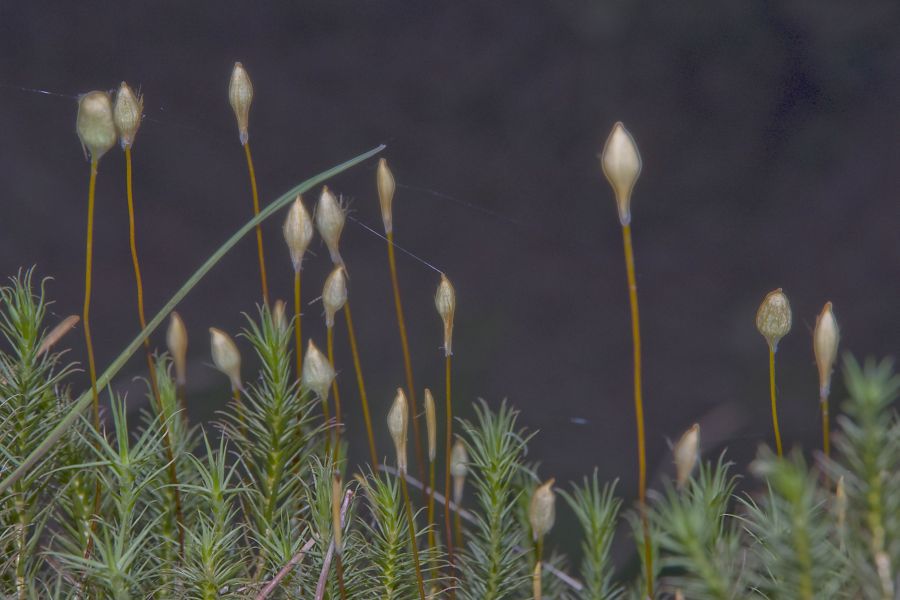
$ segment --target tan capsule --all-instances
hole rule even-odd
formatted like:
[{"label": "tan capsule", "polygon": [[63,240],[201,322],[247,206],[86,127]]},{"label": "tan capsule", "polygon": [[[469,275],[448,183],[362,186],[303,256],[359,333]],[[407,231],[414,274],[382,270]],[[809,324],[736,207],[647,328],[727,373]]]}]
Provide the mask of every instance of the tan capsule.
[{"label": "tan capsule", "polygon": [[429,388],[425,388],[424,393],[424,402],[428,450],[428,456],[429,462],[434,462],[436,455],[437,436],[436,425],[436,411],[434,398]]},{"label": "tan capsule", "polygon": [[137,132],[141,124],[143,113],[143,97],[136,95],[127,83],[122,81],[118,90],[114,107],[114,123],[119,136],[120,144],[123,149],[130,148],[133,144]]},{"label": "tan capsule", "polygon": [[295,272],[301,271],[303,258],[314,234],[312,219],[306,209],[300,194],[298,194],[287,215],[283,228],[284,239],[288,247]]},{"label": "tan capsule", "polygon": [[616,122],[606,142],[601,155],[601,163],[602,169],[614,192],[616,199],[620,221],[623,226],[628,225],[631,220],[630,206],[633,188],[641,172],[642,162],[637,146],[631,134],[621,122]]},{"label": "tan capsule", "polygon": [[332,271],[326,279],[323,290],[322,297],[323,304],[325,308],[326,322],[326,327],[330,329],[334,326],[334,319],[337,312],[342,309],[347,300],[348,296],[346,276],[344,267],[338,265]]},{"label": "tan capsule", "polygon": [[756,317],[756,327],[767,341],[772,351],[776,352],[779,341],[791,330],[792,316],[790,305],[787,297],[780,288],[768,293],[759,308]]},{"label": "tan capsule", "polygon": [[241,357],[238,348],[230,336],[221,330],[214,328],[210,328],[211,342],[211,353],[214,365],[220,371],[228,376],[231,383],[232,391],[236,391],[242,389],[241,373]]},{"label": "tan capsule", "polygon": [[891,566],[891,560],[887,553],[881,550],[876,553],[875,558],[876,569],[878,574],[884,598],[895,598],[894,585]]},{"label": "tan capsule", "polygon": [[242,145],[246,145],[249,138],[248,128],[249,124],[249,114],[250,108],[253,98],[253,87],[248,74],[241,62],[236,62],[231,75],[228,94],[230,103],[233,109],[236,119],[239,131],[240,141]]},{"label": "tan capsule", "polygon": [[287,306],[284,300],[278,298],[273,306],[272,315],[273,323],[278,330],[282,332],[288,330]]},{"label": "tan capsule", "polygon": [[76,326],[80,319],[77,315],[70,315],[54,327],[43,339],[37,351],[37,357],[49,351],[55,345],[70,331]]},{"label": "tan capsule", "polygon": [[316,226],[329,251],[332,262],[337,265],[344,265],[339,250],[339,243],[346,217],[345,211],[338,200],[328,187],[324,185],[315,214]]},{"label": "tan capsule", "polygon": [[170,320],[166,335],[166,341],[169,352],[172,356],[176,375],[176,382],[180,387],[186,384],[186,360],[188,344],[188,334],[184,323],[179,314],[173,311],[170,316]]},{"label": "tan capsule", "polygon": [[817,317],[814,332],[814,352],[819,375],[820,395],[823,399],[829,396],[832,371],[837,355],[840,335],[838,326],[832,310],[832,304],[829,300],[825,305],[822,311]]},{"label": "tan capsule", "polygon": [[836,485],[834,500],[834,510],[836,517],[838,532],[843,535],[848,505],[848,500],[845,487],[844,476],[840,476]]},{"label": "tan capsule", "polygon": [[377,186],[381,210],[385,233],[388,234],[392,232],[392,202],[395,191],[395,181],[391,171],[388,166],[386,159],[382,158],[378,161],[377,174]]},{"label": "tan capsule", "polygon": [[88,151],[92,160],[99,161],[105,153],[115,145],[117,137],[113,116],[112,103],[109,94],[103,91],[93,91],[79,97],[78,111],[76,121],[76,131],[84,148]]},{"label": "tan capsule", "polygon": [[555,479],[551,478],[546,482],[538,486],[533,493],[529,508],[529,520],[532,530],[534,540],[536,541],[542,538],[547,534],[554,524],[555,520],[555,495],[552,489]]},{"label": "tan capsule", "polygon": [[334,535],[334,546],[336,554],[340,556],[342,552],[342,529],[340,515],[340,506],[343,493],[343,489],[341,478],[339,474],[335,472],[332,479],[332,492],[331,497],[332,519],[332,524]]},{"label": "tan capsule", "polygon": [[444,332],[444,344],[445,356],[452,356],[452,339],[456,302],[455,289],[443,273],[435,296],[435,306],[443,322]]},{"label": "tan capsule", "polygon": [[397,467],[401,476],[405,476],[407,472],[407,440],[408,418],[408,405],[406,396],[402,388],[398,388],[395,398],[388,415],[387,421],[388,429],[394,443],[397,456]]},{"label": "tan capsule", "polygon": [[465,480],[468,473],[469,459],[466,447],[462,440],[457,437],[451,451],[450,469],[453,480],[453,501],[458,507],[462,502]]},{"label": "tan capsule", "polygon": [[687,482],[697,462],[699,455],[699,425],[695,423],[686,431],[682,435],[673,448],[673,452],[676,469],[676,479],[678,488],[683,488]]},{"label": "tan capsule", "polygon": [[307,389],[311,390],[321,399],[327,399],[330,387],[335,377],[335,372],[327,358],[310,339],[303,360],[301,376],[301,385]]}]

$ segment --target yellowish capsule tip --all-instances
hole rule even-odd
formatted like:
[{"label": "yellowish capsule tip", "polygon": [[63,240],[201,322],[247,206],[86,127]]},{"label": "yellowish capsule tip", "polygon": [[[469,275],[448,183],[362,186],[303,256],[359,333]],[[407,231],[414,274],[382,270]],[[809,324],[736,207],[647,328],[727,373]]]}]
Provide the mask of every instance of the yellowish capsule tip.
[{"label": "yellowish capsule tip", "polygon": [[239,131],[239,137],[242,145],[246,145],[249,138],[249,114],[250,108],[253,98],[253,87],[248,74],[241,62],[236,62],[231,75],[228,92],[229,100],[235,115]]},{"label": "yellowish capsule tip", "polygon": [[143,117],[143,97],[136,95],[128,84],[123,81],[118,90],[114,107],[114,123],[119,137],[121,148],[126,149],[132,146]]},{"label": "yellowish capsule tip", "polygon": [[272,317],[273,323],[278,330],[283,332],[287,330],[288,326],[287,309],[286,303],[283,299],[279,299],[274,302],[272,313]]},{"label": "yellowish capsule tip", "polygon": [[791,330],[792,316],[790,305],[787,297],[780,288],[768,293],[759,307],[756,317],[756,325],[759,332],[767,341],[772,352],[776,352],[779,341]]},{"label": "yellowish capsule tip", "polygon": [[392,232],[392,202],[395,191],[395,180],[385,158],[381,158],[378,163],[376,179],[381,210],[385,233],[388,234]]},{"label": "yellowish capsule tip", "polygon": [[677,486],[682,489],[689,479],[699,457],[699,439],[700,429],[697,423],[684,432],[673,448],[674,459],[676,468]]},{"label": "yellowish capsule tip", "polygon": [[78,111],[76,121],[76,130],[83,146],[88,152],[92,160],[99,161],[105,153],[115,145],[117,136],[110,96],[106,91],[93,91],[79,97]]},{"label": "yellowish capsule tip", "polygon": [[437,438],[436,421],[436,410],[435,401],[430,388],[425,388],[424,393],[424,400],[427,440],[428,446],[428,458],[429,462],[434,462],[436,455]]},{"label": "yellowish capsule tip", "polygon": [[299,193],[288,212],[283,228],[284,239],[288,247],[295,272],[302,271],[303,258],[314,235],[314,229],[312,221]]},{"label": "yellowish capsule tip", "polygon": [[338,265],[332,271],[326,279],[323,290],[322,297],[323,304],[325,308],[326,322],[326,327],[330,329],[334,326],[335,318],[335,314],[342,309],[348,299],[347,280],[344,266]]},{"label": "yellowish capsule tip", "polygon": [[453,354],[452,349],[452,341],[456,302],[455,289],[447,277],[442,273],[440,282],[435,295],[435,305],[438,313],[443,321],[444,335],[444,344],[445,356],[450,356]]},{"label": "yellowish capsule tip", "polygon": [[822,400],[826,399],[830,392],[830,386],[833,367],[836,360],[840,336],[839,328],[833,312],[832,303],[828,301],[817,318],[813,336],[815,357],[819,376],[820,396]]},{"label": "yellowish capsule tip", "polygon": [[543,538],[553,526],[555,521],[555,495],[552,489],[555,479],[552,478],[547,481],[536,488],[532,496],[529,508],[529,520],[532,530],[534,540],[536,541]]},{"label": "yellowish capsule tip", "polygon": [[601,167],[615,194],[620,221],[623,226],[630,224],[631,218],[630,206],[633,188],[637,181],[642,169],[642,161],[636,144],[631,134],[621,122],[617,122],[608,137],[601,155]]},{"label": "yellowish capsule tip", "polygon": [[388,414],[387,423],[389,432],[394,443],[397,456],[397,467],[402,477],[407,474],[407,440],[408,418],[408,405],[406,396],[402,388],[398,388],[394,401]]},{"label": "yellowish capsule tip", "polygon": [[242,390],[241,373],[241,358],[239,350],[233,340],[228,334],[221,330],[216,328],[210,328],[211,342],[211,354],[215,367],[228,377],[231,383],[232,391]]},{"label": "yellowish capsule tip", "polygon": [[176,381],[179,386],[185,385],[186,381],[186,359],[188,344],[188,335],[184,322],[178,313],[173,311],[170,316],[169,326],[167,330],[166,339],[168,349],[172,356],[176,375]]},{"label": "yellowish capsule tip", "polygon": [[329,251],[332,262],[336,265],[343,265],[343,261],[339,251],[339,242],[346,218],[346,213],[340,202],[327,186],[324,186],[315,212],[315,219],[317,228]]},{"label": "yellowish capsule tip", "polygon": [[327,358],[310,339],[303,360],[301,375],[301,386],[312,391],[321,399],[327,399],[330,387],[335,376],[335,372]]}]

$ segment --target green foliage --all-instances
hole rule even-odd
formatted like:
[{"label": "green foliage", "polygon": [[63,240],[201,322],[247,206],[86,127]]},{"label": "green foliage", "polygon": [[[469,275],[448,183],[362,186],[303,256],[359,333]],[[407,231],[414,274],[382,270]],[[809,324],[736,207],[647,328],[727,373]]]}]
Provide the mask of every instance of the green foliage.
[{"label": "green foliage", "polygon": [[463,554],[463,579],[459,593],[462,598],[490,600],[519,597],[527,590],[530,567],[520,557],[523,548],[529,547],[529,535],[521,526],[516,514],[517,504],[522,493],[513,486],[524,467],[522,462],[528,438],[523,430],[518,430],[516,424],[518,412],[503,403],[495,414],[482,400],[476,407],[476,423],[462,422],[470,461],[470,476],[478,509],[473,529],[467,536],[468,543]]},{"label": "green foliage", "polygon": [[560,493],[576,516],[584,534],[582,545],[583,562],[581,568],[581,573],[584,578],[584,589],[578,596],[585,600],[613,600],[621,596],[621,588],[613,582],[613,569],[609,554],[612,544],[621,503],[614,495],[615,483],[600,485],[596,468],[591,478],[585,477],[581,485],[573,485],[571,494],[561,489]]},{"label": "green foliage", "polygon": [[716,464],[701,463],[698,476],[688,481],[684,489],[677,489],[670,483],[666,483],[664,495],[658,496],[651,515],[657,534],[655,538],[663,558],[659,565],[662,570],[669,573],[670,584],[683,591],[687,597],[699,600],[719,600],[743,597],[746,586],[743,569],[743,552],[738,524],[728,511],[736,480],[728,474],[729,466],[720,458]]},{"label": "green foliage", "polygon": [[849,356],[845,362],[845,381],[851,396],[842,407],[845,414],[838,417],[839,432],[835,439],[836,461],[828,463],[828,472],[835,481],[842,479],[848,502],[844,534],[840,541],[844,545],[851,562],[855,586],[862,590],[865,598],[893,598],[895,583],[900,565],[900,458],[900,421],[891,407],[900,390],[900,378],[894,372],[892,363],[886,360],[879,363],[868,361],[862,367]]},{"label": "green foliage", "polygon": [[[340,501],[346,502],[339,565],[335,546],[332,477],[349,466],[326,451],[319,404],[293,379],[289,332],[264,307],[243,334],[254,352],[260,373],[245,384],[240,403],[232,403],[214,437],[190,423],[182,411],[167,355],[157,356],[156,369],[160,405],[149,395],[130,401],[109,392],[106,429],[98,432],[80,418],[48,453],[0,496],[0,539],[6,559],[0,565],[0,587],[5,597],[207,599],[256,597],[265,587],[269,598],[314,597],[321,580],[324,599],[340,599],[339,571],[346,598],[407,600],[418,595],[407,520],[397,477],[384,471],[354,476]],[[850,395],[837,422],[834,456],[810,466],[800,453],[781,459],[763,448],[740,495],[728,462],[703,462],[681,489],[665,481],[648,506],[657,576],[656,598],[671,598],[678,592],[691,599],[780,598],[894,598],[900,549],[900,422],[892,409],[900,384],[890,361],[860,365],[848,357],[843,376]],[[475,404],[476,418],[460,427],[469,455],[464,541],[451,571],[442,548],[428,549],[420,507],[413,507],[426,587],[431,597],[471,599],[528,598],[536,553],[525,513],[537,470],[525,461],[530,435],[518,426],[518,412],[503,403],[495,410],[483,402]],[[72,405],[65,385],[71,370],[58,352],[44,350],[46,304],[42,288],[35,291],[28,271],[0,290],[0,327],[4,340],[0,355],[0,467],[5,473],[17,469],[66,418]],[[642,598],[643,582],[617,571],[611,555],[622,508],[613,483],[603,484],[596,473],[561,494],[581,530],[580,542],[547,536],[542,581],[543,596],[560,600]],[[582,558],[578,576],[569,575],[568,557],[579,543]],[[626,512],[637,537],[632,543],[636,557],[642,542],[637,511]],[[184,544],[181,549],[177,497],[183,514]],[[144,419],[129,418],[137,409]]]}]

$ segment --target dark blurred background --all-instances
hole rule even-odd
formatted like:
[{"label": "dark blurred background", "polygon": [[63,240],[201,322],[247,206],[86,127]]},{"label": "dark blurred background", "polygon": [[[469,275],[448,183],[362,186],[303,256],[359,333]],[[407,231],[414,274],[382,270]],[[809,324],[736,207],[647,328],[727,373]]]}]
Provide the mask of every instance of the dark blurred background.
[{"label": "dark blurred background", "polygon": [[[635,136],[645,163],[632,206],[643,332],[649,458],[654,479],[671,469],[667,441],[699,420],[707,455],[729,448],[729,456],[744,464],[771,435],[765,340],[755,331],[754,314],[766,291],[783,286],[794,307],[794,328],[777,353],[782,429],[788,446],[818,447],[820,434],[811,329],[826,299],[834,302],[844,349],[860,356],[896,354],[900,337],[900,208],[900,4],[892,0],[852,3],[811,0],[781,3],[620,1],[456,2],[343,1],[278,3],[1,3],[0,8],[0,272],[36,264],[54,300],[52,321],[81,311],[88,168],[74,131],[77,94],[127,81],[144,93],[146,116],[134,148],[138,232],[149,314],[153,314],[203,260],[251,215],[248,176],[226,92],[232,63],[243,60],[256,86],[249,131],[264,203],[307,177],[383,142],[399,185],[394,205],[397,243],[447,272],[457,288],[455,395],[458,414],[468,416],[477,396],[496,406],[504,398],[523,410],[521,425],[540,430],[529,458],[542,461],[541,474],[566,482],[598,467],[603,478],[619,477],[626,497],[637,489],[629,321],[620,231],[613,199],[596,157],[614,121],[623,120]],[[179,308],[191,335],[189,375],[190,410],[195,420],[209,417],[228,400],[227,381],[209,366],[208,326],[238,333],[260,297],[254,239],[248,238],[202,282]],[[382,418],[403,374],[383,241],[349,222],[341,244],[352,278],[351,298],[383,453],[389,448]],[[138,331],[128,241],[122,153],[116,148],[101,161],[97,207],[93,319],[99,365],[106,365]],[[417,384],[442,392],[441,327],[432,303],[437,274],[400,253],[398,259]],[[333,188],[350,200],[354,217],[381,230],[373,161],[333,180]],[[273,296],[290,299],[292,272],[278,217],[264,225]],[[362,425],[343,325],[339,323],[337,356],[350,436],[361,443]],[[318,237],[304,274],[306,301],[317,295],[330,264]],[[137,355],[114,384],[141,406],[143,358]],[[306,305],[304,330],[323,343],[322,304]],[[81,328],[68,338],[74,360],[84,356]],[[241,342],[247,378],[254,376],[247,343]]]}]

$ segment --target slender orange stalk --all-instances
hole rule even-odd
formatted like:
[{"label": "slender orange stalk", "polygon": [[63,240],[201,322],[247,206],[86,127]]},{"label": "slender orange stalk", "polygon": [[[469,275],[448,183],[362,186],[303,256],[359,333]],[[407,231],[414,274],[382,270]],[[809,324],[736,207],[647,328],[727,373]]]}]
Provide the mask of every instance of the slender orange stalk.
[{"label": "slender orange stalk", "polygon": [[[770,346],[769,353],[770,389],[772,417],[777,453],[780,458],[783,454],[782,445],[777,410],[775,376],[775,352]],[[827,409],[823,414],[827,428]]]},{"label": "slender orange stalk", "polygon": [[343,307],[353,361],[362,407],[367,434],[372,466],[376,473],[379,469],[379,461],[374,439],[373,430],[365,386],[359,356],[357,342],[348,300]]},{"label": "slender orange stalk", "polygon": [[[129,237],[132,260],[134,269],[137,294],[137,303],[139,323],[142,330],[146,328],[146,322],[144,309],[143,286],[136,243],[131,150],[131,146],[126,146],[124,151],[126,162],[126,191],[129,219]],[[168,470],[175,507],[180,555],[184,557],[184,545],[185,529],[177,471],[169,426],[167,423],[163,433],[164,444],[168,466]],[[164,410],[158,386],[155,366],[148,337],[144,337],[144,344],[152,395],[157,406],[158,413],[164,417]]]},{"label": "slender orange stalk", "polygon": [[828,396],[823,394],[820,398],[820,402],[822,409],[823,448],[823,450],[826,457],[830,457],[830,432],[829,419]]},{"label": "slender orange stalk", "polygon": [[428,543],[430,548],[434,549],[436,546],[436,538],[434,526],[435,504],[434,494],[435,480],[435,465],[433,460],[429,464],[429,475],[427,507],[427,518],[429,526],[428,537]]},{"label": "slender orange stalk", "polygon": [[635,269],[630,222],[622,226],[632,326],[633,358],[634,372],[634,398],[638,446],[639,472],[639,505],[643,530],[644,542],[644,556],[647,573],[647,597],[653,597],[653,567],[652,552],[646,502],[646,458],[642,383],[641,346],[639,322],[639,315]]},{"label": "slender orange stalk", "polygon": [[302,373],[302,350],[301,327],[301,270],[295,270],[294,275],[294,331],[296,351],[296,374],[298,381]]},{"label": "slender orange stalk", "polygon": [[401,342],[407,388],[413,417],[412,422],[415,453],[420,480],[424,481],[424,464],[419,425],[414,382],[406,327],[396,268],[393,235],[393,231],[388,231],[386,235],[389,265],[396,313]]},{"label": "slender orange stalk", "polygon": [[232,394],[233,401],[235,402],[241,428],[242,435],[246,438],[247,436],[247,429],[243,405],[239,389],[233,389]]},{"label": "slender orange stalk", "polygon": [[[334,449],[336,462],[339,449],[340,432],[342,415],[340,398],[337,380],[335,376],[332,382],[332,393],[334,397],[335,405],[335,425],[334,429],[335,445]],[[333,327],[327,327],[327,352],[329,364],[334,368],[334,354],[333,331]],[[328,417],[326,416],[326,422]]]},{"label": "slender orange stalk", "polygon": [[412,512],[411,505],[405,474],[404,472],[397,478],[400,480],[407,516],[411,547],[412,549],[416,573],[417,583],[420,600],[426,600],[425,591],[416,539],[416,534],[415,523]]},{"label": "slender orange stalk", "polygon": [[94,209],[98,160],[92,156],[90,166],[90,174],[88,199],[85,282],[85,292],[82,315],[88,356],[89,372],[91,384],[93,404],[92,403],[93,423],[96,430],[100,432],[99,397],[97,387],[96,369],[90,325],[90,309],[92,285],[93,232]]},{"label": "slender orange stalk", "polygon": [[451,464],[452,430],[451,374],[451,354],[445,354],[446,422],[445,451],[445,490],[444,495],[447,500],[444,505],[445,531],[448,554],[448,562],[453,569],[454,561],[454,553],[450,514],[451,482]]},{"label": "slender orange stalk", "polygon": [[[264,304],[268,307],[269,301],[269,296],[265,264],[262,231],[259,223],[256,227],[256,233],[261,284]],[[259,202],[258,191],[254,167],[250,149],[249,142],[243,144],[247,163],[251,186],[254,216],[259,215]]]}]

